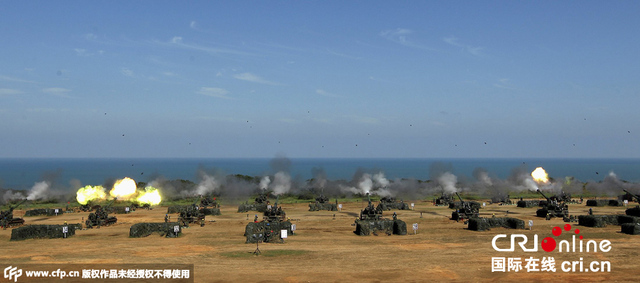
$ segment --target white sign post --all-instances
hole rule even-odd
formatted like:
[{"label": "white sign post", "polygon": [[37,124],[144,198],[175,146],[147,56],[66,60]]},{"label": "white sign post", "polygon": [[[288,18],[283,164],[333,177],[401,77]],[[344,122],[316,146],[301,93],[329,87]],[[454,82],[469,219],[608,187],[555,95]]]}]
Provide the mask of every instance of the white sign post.
[{"label": "white sign post", "polygon": [[486,202],[483,202],[482,206],[485,207],[486,206]]},{"label": "white sign post", "polygon": [[59,212],[59,209],[55,209],[54,211],[56,215],[57,216]]},{"label": "white sign post", "polygon": [[625,200],[623,201],[625,208],[628,204],[628,200]]},{"label": "white sign post", "polygon": [[284,243],[284,239],[286,239],[288,235],[287,232],[287,230],[281,230],[281,238]]},{"label": "white sign post", "polygon": [[68,226],[63,226],[62,229],[63,235],[64,233],[64,238],[67,238],[68,228]]},{"label": "white sign post", "polygon": [[411,210],[413,210],[415,205],[415,203],[411,203]]},{"label": "white sign post", "polygon": [[296,232],[296,224],[292,224],[291,227],[292,235],[295,230]]},{"label": "white sign post", "polygon": [[342,204],[338,204],[338,208],[341,212],[342,208]]},{"label": "white sign post", "polygon": [[531,229],[532,231],[533,221],[533,220],[529,220],[528,223],[530,231]]},{"label": "white sign post", "polygon": [[129,213],[130,209],[129,207],[125,207],[125,213]]},{"label": "white sign post", "polygon": [[179,233],[180,229],[180,226],[179,225],[175,225],[174,228],[174,232],[175,234]]},{"label": "white sign post", "polygon": [[417,234],[418,227],[418,223],[414,223],[413,226],[414,235]]}]

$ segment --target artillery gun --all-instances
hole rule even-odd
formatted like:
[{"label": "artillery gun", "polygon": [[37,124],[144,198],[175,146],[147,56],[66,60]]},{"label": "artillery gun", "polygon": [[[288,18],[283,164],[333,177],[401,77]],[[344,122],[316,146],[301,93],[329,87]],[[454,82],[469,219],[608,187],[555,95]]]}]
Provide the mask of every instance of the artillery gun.
[{"label": "artillery gun", "polygon": [[571,195],[572,194],[568,194],[563,191],[559,194],[557,194],[547,198],[545,197],[547,199],[545,203],[545,201],[541,201],[540,206],[544,207],[545,206],[550,202],[548,201],[554,201],[559,203],[561,202],[566,204],[572,202]]},{"label": "artillery gun", "polygon": [[[466,219],[475,218],[479,217],[479,211],[480,205],[476,202],[465,202],[456,191],[456,195],[460,200],[460,207],[453,211],[451,219],[457,221]],[[473,204],[476,203],[477,205]]]},{"label": "artillery gun", "polygon": [[292,228],[292,223],[287,219],[286,214],[278,204],[278,197],[275,203],[275,205],[271,206],[264,212],[262,221],[258,221],[257,216],[254,221],[247,224],[244,235],[246,238],[246,243],[269,242],[273,242],[281,239],[281,230],[286,230],[288,235],[292,235],[294,232]]},{"label": "artillery gun", "polygon": [[336,198],[336,203],[329,203],[329,198],[325,197],[322,193],[320,196],[315,199],[315,203],[310,203],[309,206],[309,211],[317,211],[324,210],[333,211],[337,211],[337,204],[338,200]]},{"label": "artillery gun", "polygon": [[1,211],[0,214],[0,227],[5,228],[23,225],[25,221],[21,218],[14,218],[13,215],[13,210],[19,206],[27,201],[27,199],[24,199],[17,204],[9,207],[9,209],[5,211]]},{"label": "artillery gun", "polygon": [[394,219],[392,220],[382,218],[383,211],[381,206],[375,207],[372,203],[369,194],[367,194],[368,200],[368,206],[361,211],[358,219],[356,219],[354,224],[356,227],[355,234],[360,235],[368,235],[373,234],[377,236],[377,232],[383,232],[388,235],[394,234],[399,235],[406,235],[407,231],[405,222],[396,218],[396,214],[394,212]]},{"label": "artillery gun", "polygon": [[215,198],[211,196],[204,196],[200,201],[200,208],[201,212],[205,215],[220,215],[220,208],[218,203],[217,202],[216,198]]},{"label": "artillery gun", "polygon": [[[626,208],[625,214],[631,216],[635,216],[640,217],[640,205],[635,207],[627,209]],[[625,190],[624,191],[639,203],[640,203],[640,196],[633,194]]]},{"label": "artillery gun", "polygon": [[248,202],[240,205],[238,208],[238,212],[244,212],[253,211],[264,212],[267,210],[267,206],[269,203],[267,199],[267,195],[265,193],[261,193],[257,198],[256,196],[254,203],[250,204]]},{"label": "artillery gun", "polygon": [[118,198],[114,198],[113,200],[104,207],[100,206],[97,207],[95,213],[90,213],[87,220],[85,222],[86,228],[92,228],[97,226],[98,228],[102,226],[108,226],[117,223],[117,218],[113,216],[110,217],[107,212],[109,208]]},{"label": "artillery gun", "polygon": [[218,208],[218,204],[215,197],[210,196],[204,196],[200,201],[200,207],[207,207]]},{"label": "artillery gun", "polygon": [[205,219],[205,215],[203,210],[196,204],[202,199],[197,198],[191,205],[181,208],[179,212],[179,223],[183,226],[187,227],[192,223],[197,223],[204,227]]},{"label": "artillery gun", "polygon": [[634,200],[639,203],[640,203],[640,196],[635,194],[631,193],[628,191],[624,189],[622,190],[627,194],[623,196],[623,199],[625,199],[629,201],[633,201]]},{"label": "artillery gun", "polygon": [[378,206],[381,210],[386,210],[388,211],[393,209],[402,210],[410,210],[410,208],[408,204],[404,203],[403,199],[399,202],[397,202],[395,198],[391,197],[384,197],[380,199],[380,202]]},{"label": "artillery gun", "polygon": [[448,206],[452,203],[454,202],[454,198],[452,194],[445,193],[443,192],[439,198],[434,199],[434,205],[439,206]]},{"label": "artillery gun", "polygon": [[542,191],[538,189],[537,192],[539,193],[547,200],[546,205],[536,211],[536,215],[539,217],[547,217],[545,218],[556,217],[569,218],[568,207],[563,200],[558,201],[558,199],[553,200],[547,197]]}]

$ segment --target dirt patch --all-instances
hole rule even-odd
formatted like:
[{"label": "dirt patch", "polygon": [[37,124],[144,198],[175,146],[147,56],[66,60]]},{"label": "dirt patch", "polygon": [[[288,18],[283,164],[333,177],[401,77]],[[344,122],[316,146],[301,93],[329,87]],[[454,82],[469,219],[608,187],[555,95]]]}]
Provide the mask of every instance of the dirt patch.
[{"label": "dirt patch", "polygon": [[[512,214],[518,213],[516,217],[525,221],[534,220],[533,231],[498,228],[483,232],[469,231],[464,223],[447,220],[452,209],[433,206],[431,202],[411,201],[416,203],[415,210],[397,211],[398,218],[406,222],[409,228],[414,222],[419,225],[418,233],[401,236],[356,236],[352,223],[362,207],[362,203],[344,203],[342,212],[308,212],[308,203],[288,204],[283,208],[299,229],[295,235],[290,235],[284,244],[260,244],[261,256],[253,255],[256,244],[245,244],[244,229],[255,213],[247,219],[246,213],[237,213],[236,205],[222,205],[221,216],[207,216],[205,227],[193,226],[184,229],[180,238],[166,238],[153,235],[145,238],[128,238],[131,224],[146,222],[163,222],[166,209],[161,207],[151,210],[138,210],[129,214],[118,214],[118,224],[98,229],[77,230],[75,236],[67,239],[44,239],[9,242],[11,229],[0,230],[1,247],[0,262],[19,264],[24,263],[50,263],[61,262],[109,265],[123,263],[191,263],[195,265],[195,282],[414,282],[437,281],[585,281],[640,281],[636,261],[640,244],[638,236],[621,234],[619,225],[600,228],[583,227],[572,223],[586,239],[611,240],[612,251],[607,253],[554,254],[558,272],[491,272],[491,257],[547,257],[549,253],[543,252],[506,254],[494,251],[491,242],[495,235],[517,233],[528,235],[531,241],[536,233],[540,240],[551,235],[551,229],[556,226],[563,227],[565,223],[560,219],[545,220],[534,216],[537,208],[519,208],[512,206],[487,205],[487,210],[481,209],[481,213]],[[559,269],[562,261],[578,260],[584,258],[585,265],[592,261],[611,261],[612,272],[596,273],[563,272]],[[74,213],[48,218],[39,218],[38,224],[82,223],[89,213]],[[624,214],[624,207],[597,207],[598,214]],[[584,205],[570,205],[570,214],[586,214],[588,210]],[[394,211],[385,211],[383,217],[390,218]],[[34,222],[27,217],[26,224]]]}]

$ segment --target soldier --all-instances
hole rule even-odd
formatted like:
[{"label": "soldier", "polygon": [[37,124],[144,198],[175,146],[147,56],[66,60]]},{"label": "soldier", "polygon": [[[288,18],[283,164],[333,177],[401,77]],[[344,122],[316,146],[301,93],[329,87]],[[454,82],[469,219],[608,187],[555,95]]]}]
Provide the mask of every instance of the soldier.
[{"label": "soldier", "polygon": [[397,215],[395,211],[393,214],[393,220],[397,220]]},{"label": "soldier", "polygon": [[592,208],[589,208],[589,215],[593,215],[593,211]]},{"label": "soldier", "polygon": [[169,220],[169,218],[168,214],[165,214],[164,220],[166,224]]},{"label": "soldier", "polygon": [[256,214],[254,218],[254,222],[257,223],[258,221],[258,215]]}]

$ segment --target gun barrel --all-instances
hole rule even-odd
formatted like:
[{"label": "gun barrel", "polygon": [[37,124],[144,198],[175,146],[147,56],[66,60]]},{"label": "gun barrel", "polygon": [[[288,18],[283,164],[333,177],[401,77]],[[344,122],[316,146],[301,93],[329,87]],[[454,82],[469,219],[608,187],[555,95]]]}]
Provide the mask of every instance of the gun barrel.
[{"label": "gun barrel", "polygon": [[462,203],[463,202],[464,202],[460,195],[457,193],[459,192],[455,192],[455,193]]},{"label": "gun barrel", "polygon": [[10,206],[10,211],[14,211],[13,210],[27,201],[26,197],[25,199],[24,199],[15,205],[14,206]]},{"label": "gun barrel", "polygon": [[538,189],[537,192],[541,194],[548,202],[549,200],[549,199],[542,191]]},{"label": "gun barrel", "polygon": [[117,197],[113,199],[110,203],[105,206],[106,207],[104,208],[109,207],[117,200]]},{"label": "gun barrel", "polygon": [[637,200],[638,201],[640,201],[640,197],[638,195],[631,193],[625,189],[622,190],[627,193]]}]

